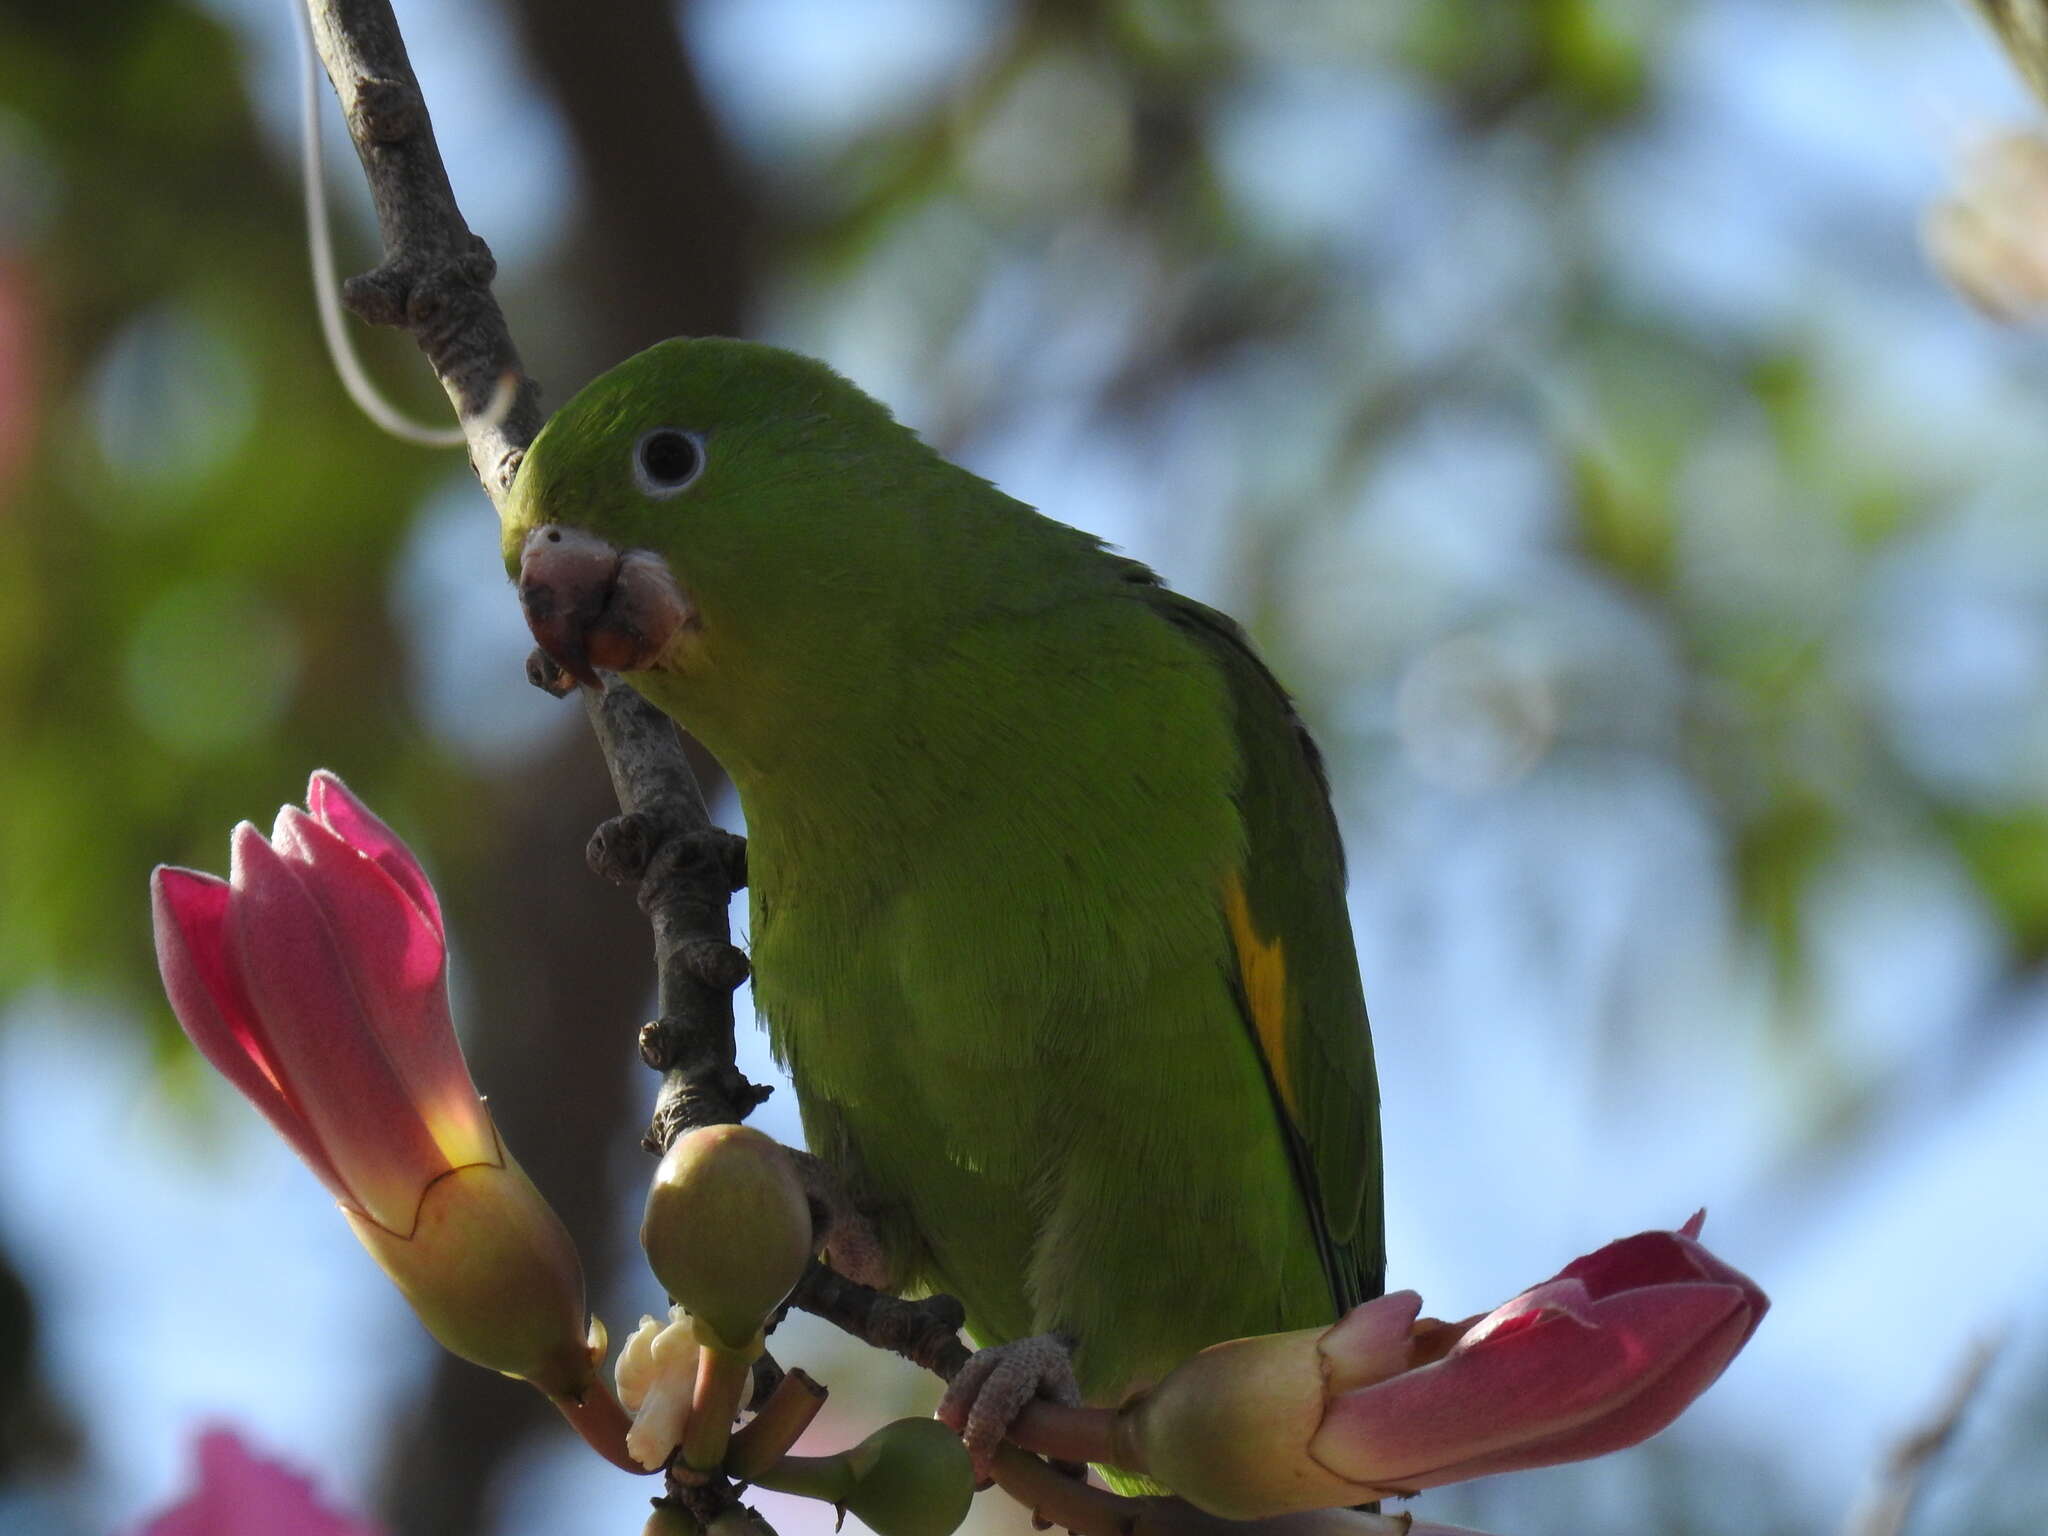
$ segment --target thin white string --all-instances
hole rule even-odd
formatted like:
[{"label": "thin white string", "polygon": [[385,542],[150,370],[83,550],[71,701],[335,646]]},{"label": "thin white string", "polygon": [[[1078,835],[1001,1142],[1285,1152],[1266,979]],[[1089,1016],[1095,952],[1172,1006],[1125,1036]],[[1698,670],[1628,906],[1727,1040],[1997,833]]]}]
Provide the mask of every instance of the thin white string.
[{"label": "thin white string", "polygon": [[[294,4],[302,44],[301,93],[302,177],[314,290],[323,336],[333,366],[351,400],[375,425],[396,438],[428,447],[447,448],[466,446],[467,437],[462,427],[436,427],[414,421],[389,402],[363,368],[344,318],[325,196],[317,103],[316,53],[309,20],[302,4]],[[504,421],[516,399],[518,379],[510,373],[501,378],[479,422],[484,431]]]}]

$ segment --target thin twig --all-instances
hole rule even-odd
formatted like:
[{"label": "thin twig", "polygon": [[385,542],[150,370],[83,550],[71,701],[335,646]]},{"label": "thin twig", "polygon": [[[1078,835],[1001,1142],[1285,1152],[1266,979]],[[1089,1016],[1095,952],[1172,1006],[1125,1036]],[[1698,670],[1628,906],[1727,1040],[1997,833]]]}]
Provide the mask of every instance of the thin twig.
[{"label": "thin twig", "polygon": [[[965,1314],[957,1299],[943,1294],[908,1301],[851,1280],[822,1263],[813,1262],[792,1294],[789,1304],[828,1322],[870,1346],[892,1352],[950,1382],[972,1353],[959,1337]],[[1027,1404],[1008,1432],[1009,1443],[1024,1450],[1070,1463],[1112,1462],[1114,1414],[1104,1409],[1070,1407],[1043,1400]]]},{"label": "thin twig", "polygon": [[[333,240],[328,218],[315,77],[317,60],[307,15],[297,11],[302,42],[300,75],[302,192],[316,309],[330,362],[352,401],[379,428],[401,440],[428,447],[466,447],[466,435],[460,426],[436,426],[412,420],[388,400],[370,377],[355,349],[342,306]],[[504,389],[501,411],[510,410],[517,391]]]},{"label": "thin twig", "polygon": [[[583,690],[586,712],[607,762],[622,814],[597,828],[586,855],[594,871],[618,884],[633,884],[653,930],[658,986],[657,1019],[643,1027],[638,1038],[642,1059],[664,1075],[645,1146],[659,1154],[683,1131],[707,1125],[738,1123],[771,1092],[750,1082],[736,1067],[732,994],[750,973],[745,955],[731,944],[728,911],[731,894],[746,884],[745,841],[712,825],[673,722],[616,677],[606,673],[604,691]],[[552,665],[537,651],[528,667],[545,675]]]},{"label": "thin twig", "polygon": [[1006,1445],[998,1449],[993,1471],[997,1483],[1014,1499],[1032,1512],[1035,1524],[1059,1526],[1079,1536],[1407,1536],[1415,1522],[1408,1512],[1389,1515],[1348,1508],[1318,1509],[1248,1521],[1234,1521],[1205,1513],[1180,1499],[1161,1496],[1125,1497],[1062,1474],[1037,1458]]},{"label": "thin twig", "polygon": [[887,1350],[950,1381],[970,1355],[959,1334],[965,1320],[960,1302],[944,1294],[910,1302],[851,1280],[821,1262],[813,1262],[790,1297],[790,1304],[824,1320],[873,1347]]},{"label": "thin twig", "polygon": [[1956,1436],[1966,1412],[1977,1397],[2003,1342],[1989,1337],[1972,1346],[1935,1410],[1893,1443],[1879,1471],[1877,1484],[1846,1521],[1843,1536],[1903,1536],[1931,1469]]}]

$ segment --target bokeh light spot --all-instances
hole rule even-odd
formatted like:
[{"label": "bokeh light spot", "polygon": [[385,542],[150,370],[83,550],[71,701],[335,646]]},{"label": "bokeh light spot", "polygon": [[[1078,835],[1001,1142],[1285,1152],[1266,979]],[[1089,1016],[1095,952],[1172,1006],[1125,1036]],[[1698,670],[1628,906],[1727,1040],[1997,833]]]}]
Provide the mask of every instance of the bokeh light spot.
[{"label": "bokeh light spot", "polygon": [[[251,427],[255,394],[250,369],[238,345],[218,328],[189,312],[167,307],[145,311],[128,322],[99,356],[89,388],[95,441],[102,460],[119,476],[151,491],[172,491],[195,480],[234,453]],[[142,496],[97,502],[103,517],[122,517],[181,505]]]},{"label": "bokeh light spot", "polygon": [[500,772],[540,749],[577,715],[527,683],[523,663],[533,644],[511,585],[503,578],[498,525],[469,475],[451,479],[421,512],[395,571],[391,602],[409,655],[408,682],[422,721],[437,738],[480,770]]},{"label": "bokeh light spot", "polygon": [[129,708],[142,727],[163,746],[191,756],[215,755],[242,747],[266,734],[288,705],[299,670],[299,648],[291,627],[277,609],[246,584],[231,577],[212,577],[175,587],[152,602],[139,618],[126,651],[124,677]]}]

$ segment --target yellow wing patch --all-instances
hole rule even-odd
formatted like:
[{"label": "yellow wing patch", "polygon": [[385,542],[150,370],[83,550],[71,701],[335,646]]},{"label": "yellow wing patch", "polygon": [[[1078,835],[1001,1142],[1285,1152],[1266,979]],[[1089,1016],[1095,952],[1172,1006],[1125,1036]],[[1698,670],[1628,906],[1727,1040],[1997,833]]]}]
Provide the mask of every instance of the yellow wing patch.
[{"label": "yellow wing patch", "polygon": [[1300,1113],[1288,1067],[1288,995],[1285,952],[1280,938],[1262,939],[1254,923],[1240,874],[1230,874],[1224,890],[1225,912],[1237,957],[1240,981],[1259,1043],[1289,1116],[1299,1121]]}]

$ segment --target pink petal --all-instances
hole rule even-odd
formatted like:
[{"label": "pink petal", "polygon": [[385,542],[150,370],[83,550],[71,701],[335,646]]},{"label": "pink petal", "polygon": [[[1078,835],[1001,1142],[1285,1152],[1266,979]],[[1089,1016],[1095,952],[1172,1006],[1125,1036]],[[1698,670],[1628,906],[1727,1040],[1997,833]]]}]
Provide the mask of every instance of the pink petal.
[{"label": "pink petal", "polygon": [[1639,1286],[1660,1286],[1676,1280],[1723,1280],[1738,1275],[1688,1235],[1656,1231],[1617,1239],[1560,1269],[1558,1280],[1582,1280],[1592,1296],[1609,1296],[1618,1290],[1633,1290]]},{"label": "pink petal", "polygon": [[353,970],[378,977],[385,990],[411,997],[440,988],[446,952],[442,935],[384,868],[303,811],[288,805],[280,809],[270,841],[274,850],[294,867],[293,871],[320,905]]},{"label": "pink petal", "polygon": [[1748,1276],[1718,1258],[1694,1237],[1703,1221],[1705,1212],[1699,1212],[1679,1232],[1651,1231],[1620,1239],[1567,1265],[1558,1278],[1579,1278],[1596,1299],[1627,1290],[1688,1281],[1709,1281],[1734,1286],[1744,1293],[1758,1321],[1769,1304],[1764,1292]]},{"label": "pink petal", "polygon": [[1757,1320],[1738,1309],[1663,1374],[1647,1382],[1640,1391],[1588,1423],[1552,1436],[1536,1439],[1505,1454],[1466,1462],[1438,1481],[1450,1481],[1595,1457],[1632,1446],[1667,1427],[1721,1374],[1754,1329]]},{"label": "pink petal", "polygon": [[1583,1283],[1575,1279],[1553,1279],[1522,1293],[1483,1317],[1467,1329],[1456,1348],[1465,1348],[1533,1324],[1554,1313],[1562,1312],[1589,1323],[1592,1300]]},{"label": "pink petal", "polygon": [[314,771],[308,785],[308,808],[314,818],[386,870],[445,940],[445,926],[435,891],[408,846],[328,769]]},{"label": "pink petal", "polygon": [[1473,1343],[1470,1335],[1442,1360],[1333,1402],[1315,1441],[1317,1459],[1345,1476],[1387,1487],[1421,1488],[1478,1474],[1469,1469],[1483,1459],[1491,1470],[1540,1462],[1524,1460],[1530,1447],[1604,1418],[1678,1366],[1744,1308],[1744,1296],[1734,1287],[1695,1283],[1637,1292],[1595,1306],[1594,1319],[1556,1311],[1529,1325]]},{"label": "pink petal", "polygon": [[370,1027],[413,1103],[425,1113],[429,1126],[452,1166],[496,1160],[496,1136],[457,1044],[445,986],[445,948],[440,934],[386,870],[306,814],[287,806],[280,812],[272,843],[321,908]]},{"label": "pink petal", "polygon": [[1389,1293],[1352,1309],[1318,1341],[1317,1349],[1324,1363],[1326,1393],[1346,1392],[1385,1379],[1408,1368],[1414,1357],[1412,1326],[1421,1306],[1421,1296],[1411,1289]]},{"label": "pink petal", "polygon": [[227,940],[274,1055],[284,1093],[302,1107],[313,1132],[363,1212],[400,1235],[410,1232],[425,1185],[453,1165],[439,1149],[385,1051],[354,987],[339,941],[319,905],[290,865],[246,822],[234,829]]},{"label": "pink petal", "polygon": [[282,1072],[226,950],[225,919],[231,893],[227,883],[209,874],[161,865],[151,875],[152,914],[159,967],[168,998],[185,1032],[206,1059],[257,1107],[337,1198],[349,1199],[347,1187],[321,1147],[303,1111],[286,1091]]},{"label": "pink petal", "polygon": [[201,1436],[197,1448],[200,1476],[199,1487],[180,1503],[152,1519],[137,1536],[381,1536],[376,1526],[346,1518],[322,1506],[313,1494],[311,1482],[271,1460],[256,1457],[232,1431],[212,1430]]},{"label": "pink petal", "polygon": [[[1515,1334],[1505,1369],[1490,1350],[1453,1350],[1445,1359],[1332,1401],[1312,1444],[1312,1455],[1329,1469],[1358,1482],[1415,1490],[1443,1480],[1429,1474],[1480,1456],[1511,1449],[1533,1436],[1573,1426],[1627,1386],[1631,1376],[1629,1356],[1616,1339],[1565,1314],[1554,1314]],[[1568,1360],[1572,1379],[1560,1382],[1555,1371],[1515,1370],[1517,1362],[1536,1362]]]}]

